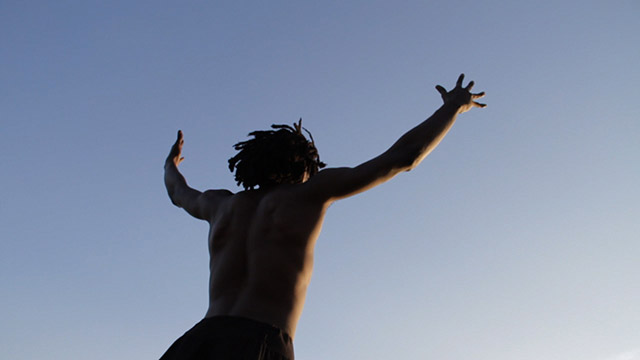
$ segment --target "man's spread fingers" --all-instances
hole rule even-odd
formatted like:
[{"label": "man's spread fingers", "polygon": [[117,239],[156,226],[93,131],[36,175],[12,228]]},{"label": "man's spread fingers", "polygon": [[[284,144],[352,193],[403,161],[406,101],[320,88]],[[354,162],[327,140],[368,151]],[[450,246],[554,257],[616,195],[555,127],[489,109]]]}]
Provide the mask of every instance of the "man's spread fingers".
[{"label": "man's spread fingers", "polygon": [[464,81],[464,74],[461,74],[458,79],[456,83],[457,88],[458,87],[462,87],[463,79]]},{"label": "man's spread fingers", "polygon": [[475,83],[473,82],[475,81],[471,81],[467,86],[465,89],[468,91],[472,91],[471,90],[473,87]]},{"label": "man's spread fingers", "polygon": [[485,92],[483,92],[476,94],[472,94],[472,99],[477,99],[481,98],[485,96]]},{"label": "man's spread fingers", "polygon": [[478,107],[483,108],[487,106],[487,105],[482,103],[474,102],[474,105]]},{"label": "man's spread fingers", "polygon": [[445,88],[439,85],[438,86],[437,84],[436,89],[440,94],[445,95],[447,92]]}]

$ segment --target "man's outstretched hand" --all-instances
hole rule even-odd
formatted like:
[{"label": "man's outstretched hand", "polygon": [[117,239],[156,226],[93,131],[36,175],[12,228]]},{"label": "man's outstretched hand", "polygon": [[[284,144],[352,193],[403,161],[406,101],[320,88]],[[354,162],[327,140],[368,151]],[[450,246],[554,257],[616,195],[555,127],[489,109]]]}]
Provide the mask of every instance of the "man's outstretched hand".
[{"label": "man's outstretched hand", "polygon": [[474,101],[482,97],[486,94],[482,92],[474,94],[470,92],[475,83],[472,81],[465,87],[463,87],[464,74],[461,74],[457,80],[455,88],[447,93],[445,88],[439,85],[436,86],[436,90],[441,94],[442,98],[445,103],[451,103],[460,106],[460,113],[464,113],[474,107],[484,108],[487,105]]},{"label": "man's outstretched hand", "polygon": [[183,135],[182,131],[179,129],[176,141],[172,147],[169,156],[167,157],[166,164],[173,163],[176,167],[185,159],[181,155],[182,147],[184,142]]}]

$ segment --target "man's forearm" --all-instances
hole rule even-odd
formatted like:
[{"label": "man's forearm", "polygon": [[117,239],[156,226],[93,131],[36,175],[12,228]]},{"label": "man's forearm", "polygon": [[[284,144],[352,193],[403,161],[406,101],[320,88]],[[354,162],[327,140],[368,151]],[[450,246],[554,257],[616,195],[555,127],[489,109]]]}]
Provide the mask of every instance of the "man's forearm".
[{"label": "man's forearm", "polygon": [[165,168],[164,178],[166,189],[171,200],[174,205],[184,208],[193,215],[194,210],[190,204],[202,194],[198,191],[189,187],[185,179],[179,171],[177,167],[184,159],[181,155],[183,140],[183,135],[181,131],[178,131],[178,137],[169,154],[165,162],[164,170]]},{"label": "man's forearm", "polygon": [[432,115],[427,119],[403,135],[387,152],[402,160],[400,161],[408,167],[404,170],[410,170],[419,164],[440,142],[448,132],[454,123],[458,114],[460,113],[460,106],[452,103],[445,103]]},{"label": "man's forearm", "polygon": [[174,205],[179,206],[181,205],[178,203],[176,193],[180,191],[181,188],[186,188],[187,184],[185,179],[179,171],[176,166],[171,160],[167,159],[165,166],[164,180],[166,189],[171,200]]}]

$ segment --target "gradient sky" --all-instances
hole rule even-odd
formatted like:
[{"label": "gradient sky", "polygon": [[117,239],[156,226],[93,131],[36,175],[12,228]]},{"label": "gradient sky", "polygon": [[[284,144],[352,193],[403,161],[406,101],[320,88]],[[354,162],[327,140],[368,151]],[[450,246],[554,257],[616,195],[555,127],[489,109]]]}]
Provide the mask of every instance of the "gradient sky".
[{"label": "gradient sky", "polygon": [[203,316],[207,307],[207,225],[171,205],[163,186],[163,162],[179,128],[185,132],[183,173],[192,187],[237,189],[226,162],[233,154],[232,145],[253,130],[302,119],[313,133],[323,161],[332,166],[353,166],[376,156],[442,104],[434,85],[450,88],[462,71],[486,94],[488,106],[462,115],[442,144],[416,169],[366,193],[332,205],[316,248],[315,271],[294,343],[298,359],[640,360],[640,44],[639,1],[278,1],[0,1],[0,183],[4,192],[0,201],[0,359],[154,359]]}]

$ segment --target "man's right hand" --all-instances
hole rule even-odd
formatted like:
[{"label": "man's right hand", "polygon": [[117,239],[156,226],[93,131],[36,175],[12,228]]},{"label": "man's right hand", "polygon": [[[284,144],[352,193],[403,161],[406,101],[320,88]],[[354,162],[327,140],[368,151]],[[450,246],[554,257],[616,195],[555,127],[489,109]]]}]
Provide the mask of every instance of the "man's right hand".
[{"label": "man's right hand", "polygon": [[474,107],[484,108],[487,105],[473,101],[481,98],[486,94],[483,92],[475,94],[469,93],[474,85],[472,80],[464,89],[462,85],[464,78],[464,74],[461,74],[458,79],[455,88],[448,93],[445,88],[439,85],[436,86],[436,90],[440,93],[445,104],[450,103],[454,104],[460,107],[459,113],[464,113]]},{"label": "man's right hand", "polygon": [[178,130],[177,140],[172,147],[170,152],[166,160],[166,164],[173,163],[176,167],[185,159],[181,155],[182,147],[184,142],[182,130]]}]

